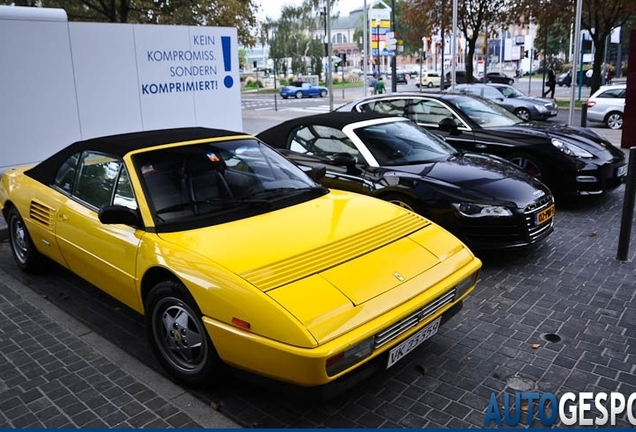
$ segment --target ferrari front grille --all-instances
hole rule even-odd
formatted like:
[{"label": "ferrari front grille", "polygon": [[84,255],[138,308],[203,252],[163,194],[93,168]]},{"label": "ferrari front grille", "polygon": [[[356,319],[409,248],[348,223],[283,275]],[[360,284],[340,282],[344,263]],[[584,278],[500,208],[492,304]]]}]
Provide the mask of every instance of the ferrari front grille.
[{"label": "ferrari front grille", "polygon": [[452,303],[455,297],[455,288],[453,288],[422,308],[375,335],[374,345],[374,349],[377,349],[395,339],[408,330],[414,327],[434,314],[447,304]]}]

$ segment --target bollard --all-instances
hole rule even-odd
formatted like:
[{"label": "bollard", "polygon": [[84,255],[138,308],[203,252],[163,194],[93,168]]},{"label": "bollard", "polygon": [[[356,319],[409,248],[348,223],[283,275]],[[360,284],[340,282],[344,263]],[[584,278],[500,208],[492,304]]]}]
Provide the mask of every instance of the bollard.
[{"label": "bollard", "polygon": [[581,115],[581,125],[582,127],[586,127],[587,115],[587,104],[586,102],[582,104]]},{"label": "bollard", "polygon": [[634,207],[636,184],[636,147],[630,147],[629,154],[628,169],[625,187],[624,199],[622,213],[618,247],[616,259],[622,261],[626,261],[628,257],[629,245],[631,233],[631,228],[633,223]]}]

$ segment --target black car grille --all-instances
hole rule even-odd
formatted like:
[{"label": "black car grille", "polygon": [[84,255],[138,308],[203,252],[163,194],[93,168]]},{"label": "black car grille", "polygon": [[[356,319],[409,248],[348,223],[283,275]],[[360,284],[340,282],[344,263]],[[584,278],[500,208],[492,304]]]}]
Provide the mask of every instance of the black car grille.
[{"label": "black car grille", "polygon": [[546,222],[539,224],[535,224],[536,215],[554,204],[554,201],[552,195],[546,195],[524,209],[524,212],[529,235],[531,240],[534,240],[540,237],[545,233],[550,230],[553,224],[553,218],[551,218]]},{"label": "black car grille", "polygon": [[434,314],[448,304],[453,302],[456,290],[453,288],[422,308],[401,320],[375,335],[374,349],[376,349],[395,339],[408,330],[414,327],[418,324]]},{"label": "black car grille", "polygon": [[552,231],[553,219],[538,225],[535,224],[536,215],[554,203],[553,195],[546,195],[523,209],[523,215],[519,214],[510,218],[478,218],[473,220],[463,219],[460,232],[472,247],[511,247],[531,244]]}]

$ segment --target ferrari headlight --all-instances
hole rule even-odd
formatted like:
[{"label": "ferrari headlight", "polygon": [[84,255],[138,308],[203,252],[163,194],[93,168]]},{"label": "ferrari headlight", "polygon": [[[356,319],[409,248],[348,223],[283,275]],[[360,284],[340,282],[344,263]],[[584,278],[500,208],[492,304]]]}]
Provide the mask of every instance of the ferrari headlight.
[{"label": "ferrari headlight", "polygon": [[513,215],[511,210],[504,206],[489,205],[473,203],[461,203],[456,206],[461,215],[472,218],[489,217],[509,217]]},{"label": "ferrari headlight", "polygon": [[328,376],[333,376],[368,357],[373,351],[374,340],[373,336],[327,359],[326,364],[326,371]]},{"label": "ferrari headlight", "polygon": [[565,142],[561,140],[556,138],[552,138],[551,143],[558,149],[569,156],[585,158],[591,158],[594,156],[587,151],[573,144]]}]

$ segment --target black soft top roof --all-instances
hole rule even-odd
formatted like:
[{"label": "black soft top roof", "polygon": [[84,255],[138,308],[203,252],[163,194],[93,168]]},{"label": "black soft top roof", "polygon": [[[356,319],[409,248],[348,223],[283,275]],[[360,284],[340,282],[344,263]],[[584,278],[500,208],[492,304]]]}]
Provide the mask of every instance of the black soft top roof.
[{"label": "black soft top roof", "polygon": [[228,137],[245,134],[226,130],[198,127],[179,128],[146,131],[105,136],[76,142],[64,148],[24,173],[45,184],[52,184],[61,164],[74,154],[86,150],[91,150],[110,154],[121,157],[130,152],[136,150],[161,145],[208,138]]},{"label": "black soft top roof", "polygon": [[310,124],[327,126],[341,129],[350,124],[367,120],[395,117],[394,115],[390,115],[374,112],[367,112],[335,111],[327,113],[300,117],[288,120],[278,125],[263,131],[256,135],[260,140],[275,147],[280,147],[284,145],[290,132],[294,129],[300,126]]}]

